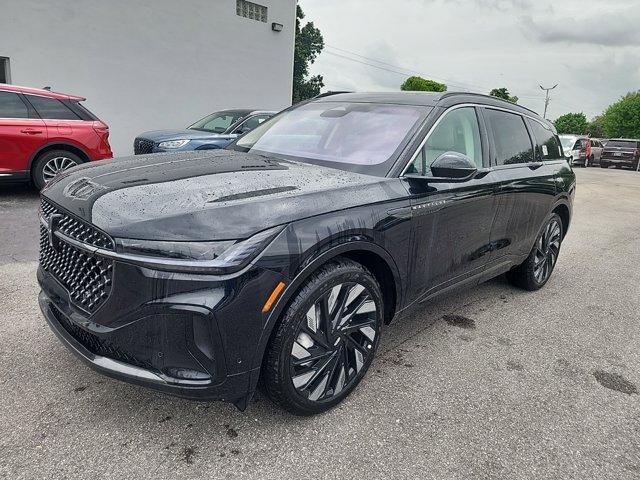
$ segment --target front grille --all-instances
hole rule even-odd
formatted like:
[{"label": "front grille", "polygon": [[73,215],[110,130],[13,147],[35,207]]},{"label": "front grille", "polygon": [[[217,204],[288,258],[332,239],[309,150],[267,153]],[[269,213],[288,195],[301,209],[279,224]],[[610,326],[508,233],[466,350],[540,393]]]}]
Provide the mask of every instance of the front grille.
[{"label": "front grille", "polygon": [[136,138],[134,141],[134,154],[145,154],[152,153],[154,142],[152,141],[140,138]]},{"label": "front grille", "polygon": [[[40,224],[40,254],[39,259],[41,267],[52,275],[68,291],[71,301],[80,308],[89,313],[95,312],[106,300],[111,292],[113,271],[113,261],[99,255],[89,253],[66,242],[55,236],[50,239],[49,232],[45,225]],[[102,248],[113,249],[113,242],[109,236],[89,225],[64,213],[43,199],[42,204],[42,212],[45,220],[55,213],[61,216],[56,226],[57,230],[78,241]]]},{"label": "front grille", "polygon": [[94,354],[106,357],[139,367],[149,369],[153,367],[150,363],[139,359],[132,355],[125,352],[121,349],[110,342],[95,335],[83,329],[71,321],[54,306],[52,304],[51,310],[56,319],[65,330],[88,350]]}]

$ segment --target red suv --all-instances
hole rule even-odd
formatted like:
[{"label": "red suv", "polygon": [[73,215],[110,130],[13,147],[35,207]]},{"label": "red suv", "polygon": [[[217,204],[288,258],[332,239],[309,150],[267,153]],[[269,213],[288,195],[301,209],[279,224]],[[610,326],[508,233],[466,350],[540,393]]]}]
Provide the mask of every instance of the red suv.
[{"label": "red suv", "polygon": [[0,84],[0,180],[31,180],[39,190],[58,173],[80,163],[112,157],[112,152],[108,141],[109,127],[80,104],[86,98],[57,93],[46,90]]}]

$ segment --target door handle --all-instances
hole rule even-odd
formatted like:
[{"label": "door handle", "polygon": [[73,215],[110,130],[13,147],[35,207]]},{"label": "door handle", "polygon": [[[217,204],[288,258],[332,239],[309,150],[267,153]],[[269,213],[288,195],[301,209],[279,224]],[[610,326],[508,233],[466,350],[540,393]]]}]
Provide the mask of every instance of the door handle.
[{"label": "door handle", "polygon": [[528,168],[532,170],[535,170],[543,166],[543,162],[534,162],[528,164]]},{"label": "door handle", "polygon": [[30,128],[26,128],[21,130],[21,133],[30,134],[38,134],[42,133],[42,130],[39,130]]}]

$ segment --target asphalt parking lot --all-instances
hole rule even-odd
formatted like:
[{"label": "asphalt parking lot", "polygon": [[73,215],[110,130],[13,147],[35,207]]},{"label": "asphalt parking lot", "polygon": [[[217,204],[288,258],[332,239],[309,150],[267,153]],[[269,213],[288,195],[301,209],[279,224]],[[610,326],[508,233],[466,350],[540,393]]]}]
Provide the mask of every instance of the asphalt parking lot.
[{"label": "asphalt parking lot", "polygon": [[0,478],[209,478],[487,478],[638,479],[640,473],[640,383],[640,173],[594,168],[577,170],[578,185],[573,222],[552,279],[542,291],[531,293],[516,290],[500,279],[415,309],[409,318],[386,329],[380,351],[366,379],[346,402],[329,413],[311,418],[297,418],[282,412],[260,394],[243,414],[229,404],[192,402],[167,396],[100,376],[79,362],[50,332],[37,307],[37,195],[22,187],[0,187]]}]

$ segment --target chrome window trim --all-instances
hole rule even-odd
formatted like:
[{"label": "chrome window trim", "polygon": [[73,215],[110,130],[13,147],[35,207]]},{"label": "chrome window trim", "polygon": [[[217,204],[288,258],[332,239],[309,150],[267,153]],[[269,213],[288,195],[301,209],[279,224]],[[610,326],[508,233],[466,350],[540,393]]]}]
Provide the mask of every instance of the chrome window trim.
[{"label": "chrome window trim", "polygon": [[[438,126],[441,121],[449,112],[459,108],[471,107],[478,108],[477,107],[497,110],[521,116],[535,121],[547,129],[550,130],[543,122],[531,115],[507,108],[484,104],[478,103],[464,103],[462,104],[458,104],[447,108],[430,128],[424,138],[414,152],[398,177],[400,178],[404,177],[411,164],[414,162],[418,154],[432,134],[434,129]],[[490,165],[488,168],[493,168],[498,167]],[[528,165],[528,163],[524,163],[520,165]],[[480,127],[480,123],[478,120],[478,124]],[[528,162],[532,164],[536,162]]]}]

